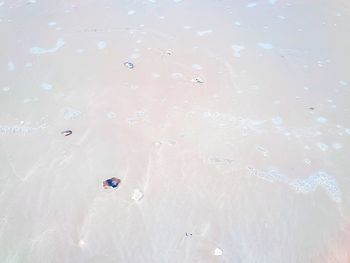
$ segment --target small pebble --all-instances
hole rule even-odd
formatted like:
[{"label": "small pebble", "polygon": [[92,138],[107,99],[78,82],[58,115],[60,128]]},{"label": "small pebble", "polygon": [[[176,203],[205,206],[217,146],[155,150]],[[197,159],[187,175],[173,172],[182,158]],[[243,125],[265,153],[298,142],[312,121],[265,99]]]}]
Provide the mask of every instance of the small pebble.
[{"label": "small pebble", "polygon": [[192,82],[197,83],[204,83],[204,82],[200,77],[196,77],[192,79]]},{"label": "small pebble", "polygon": [[130,62],[125,62],[124,65],[126,67],[129,69],[133,69],[134,68],[134,64]]},{"label": "small pebble", "polygon": [[72,134],[72,131],[70,130],[65,130],[67,131],[62,131],[61,134],[65,135],[63,136],[68,136]]}]

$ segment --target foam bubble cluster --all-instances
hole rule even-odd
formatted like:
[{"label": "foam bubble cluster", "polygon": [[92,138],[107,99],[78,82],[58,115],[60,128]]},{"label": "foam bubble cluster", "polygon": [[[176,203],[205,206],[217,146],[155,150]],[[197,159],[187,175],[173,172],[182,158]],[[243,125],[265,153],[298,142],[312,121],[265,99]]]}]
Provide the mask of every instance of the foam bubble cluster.
[{"label": "foam bubble cluster", "polygon": [[277,169],[271,168],[268,170],[267,171],[259,170],[255,168],[251,167],[247,167],[248,173],[250,175],[255,176],[270,182],[281,181],[289,181],[284,176],[279,173]]},{"label": "foam bubble cluster", "polygon": [[0,125],[0,134],[7,135],[18,135],[23,136],[27,135],[31,133],[35,130],[35,128],[26,126],[15,125],[13,126],[6,126]]},{"label": "foam bubble cluster", "polygon": [[300,193],[307,194],[315,191],[319,187],[323,188],[331,199],[336,202],[342,202],[342,194],[340,189],[337,184],[336,180],[329,174],[323,171],[319,171],[313,174],[306,178],[298,178],[293,180],[279,173],[280,172],[276,169],[271,168],[266,171],[257,169],[252,167],[247,167],[248,173],[250,175],[255,176],[270,182],[280,182],[288,184],[295,192]]},{"label": "foam bubble cluster", "polygon": [[333,201],[337,202],[341,202],[341,195],[342,195],[340,190],[335,179],[327,173],[323,171],[319,171],[304,179],[299,178],[290,183],[290,187],[291,185],[295,190],[297,192],[307,194],[305,193],[314,192],[318,187],[322,187],[327,193]]},{"label": "foam bubble cluster", "polygon": [[64,43],[63,39],[59,38],[56,43],[54,47],[47,49],[46,49],[39,47],[32,47],[30,50],[31,53],[36,55],[40,55],[49,53],[53,53],[57,51],[65,45],[65,41]]},{"label": "foam bubble cluster", "polygon": [[62,111],[64,119],[68,120],[72,120],[78,118],[81,113],[79,110],[69,107],[66,107],[62,109]]}]

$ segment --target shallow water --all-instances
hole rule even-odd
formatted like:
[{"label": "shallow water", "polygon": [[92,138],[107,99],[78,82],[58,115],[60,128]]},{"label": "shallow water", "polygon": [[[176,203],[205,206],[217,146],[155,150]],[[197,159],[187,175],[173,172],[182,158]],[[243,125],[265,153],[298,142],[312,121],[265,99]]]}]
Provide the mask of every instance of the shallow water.
[{"label": "shallow water", "polygon": [[[0,2],[0,71],[0,262],[204,262],[348,262],[350,258],[350,184],[349,180],[350,132],[349,39],[350,5],[345,1],[250,1],[155,1],[12,1]],[[104,190],[102,180],[116,176],[123,181],[117,190]],[[69,137],[61,133],[67,129],[73,132]]]}]

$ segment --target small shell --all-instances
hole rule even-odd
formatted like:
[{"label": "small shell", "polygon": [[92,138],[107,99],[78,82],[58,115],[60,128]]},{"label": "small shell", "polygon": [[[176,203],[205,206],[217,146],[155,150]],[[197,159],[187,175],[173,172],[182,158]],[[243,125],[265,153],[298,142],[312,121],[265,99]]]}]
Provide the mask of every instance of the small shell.
[{"label": "small shell", "polygon": [[134,201],[139,201],[143,198],[144,194],[138,189],[135,189],[133,193],[132,198]]},{"label": "small shell", "polygon": [[220,256],[224,253],[223,252],[220,248],[216,248],[214,251],[214,255],[216,256]]},{"label": "small shell", "polygon": [[134,68],[134,64],[130,62],[125,62],[124,65],[126,67],[129,69],[133,69]]},{"label": "small shell", "polygon": [[192,82],[197,83],[204,83],[204,82],[200,77],[196,77],[192,79]]}]

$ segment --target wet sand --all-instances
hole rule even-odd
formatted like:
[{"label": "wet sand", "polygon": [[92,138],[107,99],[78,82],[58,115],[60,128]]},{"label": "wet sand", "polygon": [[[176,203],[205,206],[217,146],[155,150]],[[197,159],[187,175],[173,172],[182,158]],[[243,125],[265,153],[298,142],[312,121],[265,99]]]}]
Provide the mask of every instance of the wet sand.
[{"label": "wet sand", "polygon": [[[350,262],[350,192],[349,171],[350,122],[349,101],[350,93],[349,58],[350,5],[345,1],[243,1],[34,1],[16,1],[0,2],[0,77],[0,262],[6,262],[264,262],[306,263],[315,262]],[[119,189],[103,189],[102,181],[116,176],[122,180]],[[124,62],[133,62],[134,68],[125,67]],[[73,130],[69,136],[60,133],[66,130]]]}]

